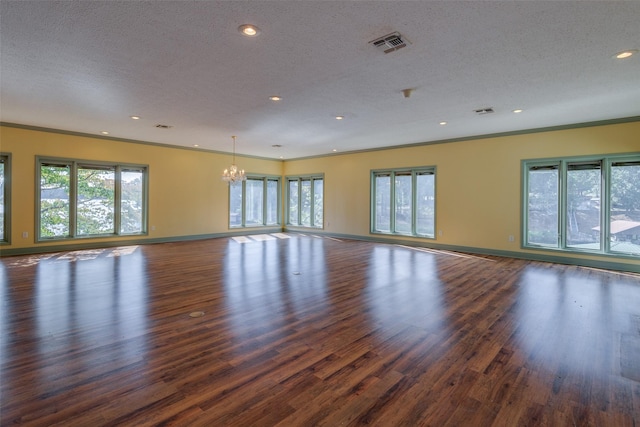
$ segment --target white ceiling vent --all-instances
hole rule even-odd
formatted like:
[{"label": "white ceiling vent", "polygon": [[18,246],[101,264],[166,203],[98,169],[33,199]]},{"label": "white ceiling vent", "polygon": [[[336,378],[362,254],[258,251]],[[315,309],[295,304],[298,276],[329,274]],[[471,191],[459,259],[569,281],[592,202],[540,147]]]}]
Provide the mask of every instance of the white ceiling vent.
[{"label": "white ceiling vent", "polygon": [[161,129],[171,129],[173,126],[161,124],[156,124],[155,127]]},{"label": "white ceiling vent", "polygon": [[475,113],[479,115],[482,115],[494,113],[494,111],[492,107],[485,107],[487,108],[482,108],[474,110]]},{"label": "white ceiling vent", "polygon": [[386,54],[402,48],[407,46],[407,40],[402,37],[398,32],[394,32],[369,42],[371,44]]}]

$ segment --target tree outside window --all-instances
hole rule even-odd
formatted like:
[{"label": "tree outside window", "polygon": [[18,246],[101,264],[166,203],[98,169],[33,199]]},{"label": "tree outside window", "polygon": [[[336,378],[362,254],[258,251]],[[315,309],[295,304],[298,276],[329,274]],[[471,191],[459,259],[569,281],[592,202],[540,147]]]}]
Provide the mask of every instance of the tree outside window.
[{"label": "tree outside window", "polygon": [[47,159],[39,159],[38,177],[39,181],[38,196],[38,238],[42,240],[111,235],[139,234],[146,232],[146,167],[141,166],[131,167],[118,165],[94,164],[71,160],[59,161]]},{"label": "tree outside window", "polygon": [[249,227],[275,225],[279,224],[280,212],[280,178],[276,177],[254,176],[249,176],[246,181],[229,184],[229,224],[231,228]]},{"label": "tree outside window", "polygon": [[371,232],[376,233],[390,233],[411,236],[435,238],[435,167],[426,167],[413,169],[372,171],[372,223]]},{"label": "tree outside window", "polygon": [[621,255],[640,255],[640,156],[611,156],[598,158],[559,159],[539,162],[535,161],[523,161],[525,188],[524,246],[597,253],[613,253]]},{"label": "tree outside window", "polygon": [[323,215],[324,189],[324,179],[322,175],[310,175],[298,177],[287,177],[287,225],[319,228],[323,227],[324,213]]}]

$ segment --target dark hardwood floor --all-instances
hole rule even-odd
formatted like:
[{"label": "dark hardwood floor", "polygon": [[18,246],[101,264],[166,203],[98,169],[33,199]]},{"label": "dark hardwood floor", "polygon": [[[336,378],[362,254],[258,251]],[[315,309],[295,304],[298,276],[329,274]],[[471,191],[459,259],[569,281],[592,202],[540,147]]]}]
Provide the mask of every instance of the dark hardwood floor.
[{"label": "dark hardwood floor", "polygon": [[640,276],[578,267],[292,234],[284,234],[1,258],[0,295],[1,425],[127,426],[144,425],[215,426],[341,426],[370,424],[384,426],[640,426]]}]

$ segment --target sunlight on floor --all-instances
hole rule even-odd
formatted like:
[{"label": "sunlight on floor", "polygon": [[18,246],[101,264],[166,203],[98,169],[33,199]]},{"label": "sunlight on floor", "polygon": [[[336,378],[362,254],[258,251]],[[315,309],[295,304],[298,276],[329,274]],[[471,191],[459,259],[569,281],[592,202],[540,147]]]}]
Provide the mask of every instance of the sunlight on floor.
[{"label": "sunlight on floor", "polygon": [[26,258],[18,257],[6,263],[7,267],[26,267],[36,265],[41,262],[46,261],[58,262],[79,261],[93,260],[101,256],[106,257],[119,257],[131,255],[137,250],[139,246],[130,246],[105,249],[98,249],[82,250],[69,252],[55,253],[51,253],[31,256]]},{"label": "sunlight on floor", "polygon": [[231,237],[231,239],[240,244],[257,242],[262,241],[266,241],[278,239],[289,239],[292,237],[284,233],[274,233],[270,234],[262,234],[246,236],[239,236]]}]

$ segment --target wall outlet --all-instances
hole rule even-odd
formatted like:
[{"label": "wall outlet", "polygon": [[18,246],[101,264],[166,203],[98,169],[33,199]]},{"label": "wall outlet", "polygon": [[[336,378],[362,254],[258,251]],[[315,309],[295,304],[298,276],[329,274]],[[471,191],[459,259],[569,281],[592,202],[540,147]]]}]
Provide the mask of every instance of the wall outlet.
[{"label": "wall outlet", "polygon": [[156,229],[155,225],[152,225],[151,227],[151,231],[155,231]]},{"label": "wall outlet", "polygon": [[438,236],[442,237],[441,236],[443,235],[443,231],[441,230],[438,231]]},{"label": "wall outlet", "polygon": [[29,233],[27,231],[23,231],[22,234],[22,238],[26,239],[27,238],[28,238]]},{"label": "wall outlet", "polygon": [[515,240],[514,236],[513,235],[509,235],[508,237],[508,241],[510,242],[514,242]]}]

